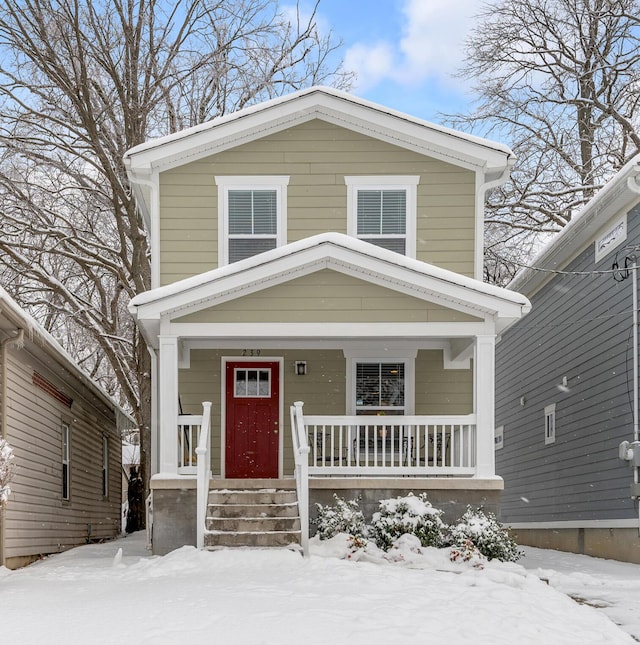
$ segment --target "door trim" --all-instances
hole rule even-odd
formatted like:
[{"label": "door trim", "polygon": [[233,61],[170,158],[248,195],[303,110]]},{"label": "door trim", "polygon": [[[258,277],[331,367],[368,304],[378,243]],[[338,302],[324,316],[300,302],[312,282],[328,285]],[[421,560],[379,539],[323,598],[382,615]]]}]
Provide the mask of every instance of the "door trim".
[{"label": "door trim", "polygon": [[221,404],[220,408],[221,412],[221,438],[220,453],[221,475],[222,479],[226,477],[226,374],[228,362],[240,363],[245,362],[249,363],[264,362],[277,363],[279,372],[278,414],[279,424],[278,451],[278,478],[283,478],[284,424],[284,368],[284,358],[281,356],[253,356],[249,357],[237,356],[223,356],[221,359],[221,391],[220,398]]}]

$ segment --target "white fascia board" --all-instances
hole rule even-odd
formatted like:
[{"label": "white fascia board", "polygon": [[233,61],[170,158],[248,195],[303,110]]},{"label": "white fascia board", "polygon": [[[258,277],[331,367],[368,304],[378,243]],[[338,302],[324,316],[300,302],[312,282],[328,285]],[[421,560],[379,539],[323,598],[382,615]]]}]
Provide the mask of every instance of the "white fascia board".
[{"label": "white fascia board", "polygon": [[384,338],[399,339],[429,340],[435,338],[466,338],[490,333],[489,325],[485,322],[405,323],[298,323],[264,323],[172,323],[167,326],[168,335],[183,338],[218,339],[293,339],[297,338],[376,339]]},{"label": "white fascia board", "polygon": [[[531,262],[531,266],[544,269],[561,270],[579,253],[591,243],[594,237],[618,211],[628,205],[630,209],[632,205],[640,199],[640,155],[636,155],[619,171],[617,175],[594,196],[584,207],[538,254]],[[530,296],[552,277],[553,273],[538,271],[532,268],[526,268],[518,272],[507,288],[524,293]]]},{"label": "white fascia board", "polygon": [[129,309],[139,320],[164,316],[179,312],[180,316],[281,283],[324,268],[331,268],[381,286],[483,318],[490,316],[510,319],[519,318],[530,309],[530,302],[521,295],[381,248],[342,234],[330,233],[314,236],[224,267],[141,294],[131,301]]},{"label": "white fascia board", "polygon": [[336,124],[442,160],[461,166],[494,172],[508,165],[514,154],[507,146],[425,121],[329,88],[317,87],[301,91],[247,108],[189,129],[136,146],[124,155],[132,179],[153,169],[166,170],[254,140],[315,118],[320,118]]}]

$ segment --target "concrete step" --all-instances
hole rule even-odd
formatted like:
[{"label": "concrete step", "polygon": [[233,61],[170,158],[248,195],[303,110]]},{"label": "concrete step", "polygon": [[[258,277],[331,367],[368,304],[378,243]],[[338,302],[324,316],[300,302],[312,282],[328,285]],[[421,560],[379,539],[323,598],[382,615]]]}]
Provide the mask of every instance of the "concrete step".
[{"label": "concrete step", "polygon": [[278,518],[266,517],[242,517],[238,518],[218,517],[208,517],[206,525],[208,531],[222,531],[235,533],[264,532],[276,532],[300,531],[300,521],[299,517],[282,517]]},{"label": "concrete step", "polygon": [[256,518],[298,517],[298,507],[297,502],[282,504],[216,504],[208,503],[207,516],[219,518],[240,518],[245,517]]},{"label": "concrete step", "polygon": [[236,547],[251,547],[258,548],[299,546],[301,539],[300,523],[295,485],[291,480],[220,480],[210,482],[205,533],[205,547],[210,549]]},{"label": "concrete step", "polygon": [[209,548],[236,547],[254,547],[258,548],[277,547],[289,547],[300,544],[300,531],[264,532],[227,532],[207,531],[205,534],[205,546]]},{"label": "concrete step", "polygon": [[220,490],[210,491],[208,499],[209,504],[229,504],[250,505],[267,504],[272,505],[297,503],[296,491],[270,490],[261,489],[263,490],[237,490],[233,491],[225,490]]}]

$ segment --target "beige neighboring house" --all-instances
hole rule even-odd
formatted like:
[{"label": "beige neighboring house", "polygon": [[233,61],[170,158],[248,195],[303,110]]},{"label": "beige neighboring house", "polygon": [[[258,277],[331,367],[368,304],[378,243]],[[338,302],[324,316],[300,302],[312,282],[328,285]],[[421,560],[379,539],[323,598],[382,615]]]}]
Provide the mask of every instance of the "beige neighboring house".
[{"label": "beige neighboring house", "polygon": [[56,341],[0,287],[0,433],[14,449],[15,473],[8,502],[0,516],[0,564],[12,568],[20,567],[44,555],[55,553],[92,541],[114,538],[120,533],[121,485],[121,442],[118,423],[130,421],[106,393],[85,375]]},{"label": "beige neighboring house", "polygon": [[[315,87],[263,103],[128,150],[125,161],[152,242],[152,289],[133,299],[130,307],[153,355],[152,505],[154,553],[164,553],[183,544],[215,545],[252,543],[250,522],[228,521],[238,500],[229,489],[293,490],[300,509],[299,538],[304,548],[312,502],[328,502],[334,492],[346,497],[361,496],[368,514],[383,496],[425,492],[452,517],[474,502],[498,510],[503,483],[494,466],[494,348],[497,335],[530,310],[525,296],[482,283],[484,201],[487,190],[506,181],[514,160],[510,150],[502,145],[441,127],[329,88]],[[275,520],[263,526],[263,533],[280,531]],[[200,477],[196,476],[198,441],[200,445]]]}]

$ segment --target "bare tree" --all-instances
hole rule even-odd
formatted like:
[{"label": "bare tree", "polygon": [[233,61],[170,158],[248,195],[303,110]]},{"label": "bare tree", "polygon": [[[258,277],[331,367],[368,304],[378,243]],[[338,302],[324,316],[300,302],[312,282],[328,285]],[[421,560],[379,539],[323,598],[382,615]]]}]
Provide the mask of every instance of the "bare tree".
[{"label": "bare tree", "polygon": [[273,0],[4,0],[0,13],[0,258],[5,286],[77,357],[86,370],[131,409],[141,429],[141,464],[143,480],[148,479],[150,451],[150,355],[125,308],[130,298],[150,287],[149,246],[142,218],[135,205],[122,160],[125,151],[152,136],[165,134],[232,111],[251,103],[319,82],[343,87],[350,82],[334,57],[338,43],[318,32],[315,20],[317,4],[306,18],[296,9],[285,12]]},{"label": "bare tree", "polygon": [[[629,157],[640,149],[640,3],[636,0],[494,0],[486,4],[467,43],[467,56],[462,77],[473,83],[478,105],[471,115],[457,115],[450,120],[458,126],[501,138],[511,145],[518,159],[510,182],[490,195],[488,202],[488,249],[498,261],[506,255],[495,245],[501,234],[511,238],[514,232],[530,246],[538,233],[554,233],[564,227],[575,213]],[[495,267],[489,266],[488,272],[495,275]]]}]

